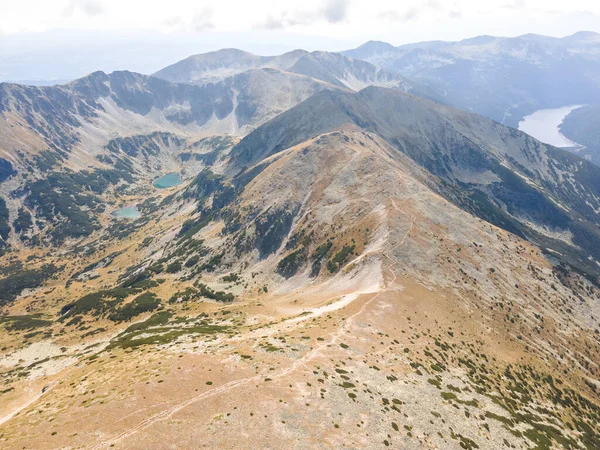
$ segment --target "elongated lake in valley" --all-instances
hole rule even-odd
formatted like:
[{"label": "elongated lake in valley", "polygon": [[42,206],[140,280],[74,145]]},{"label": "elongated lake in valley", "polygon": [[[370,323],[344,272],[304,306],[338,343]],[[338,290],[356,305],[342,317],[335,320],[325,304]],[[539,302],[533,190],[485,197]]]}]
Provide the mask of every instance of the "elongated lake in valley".
[{"label": "elongated lake in valley", "polygon": [[573,147],[577,148],[582,146],[564,136],[560,131],[560,126],[565,118],[568,114],[585,105],[571,105],[558,108],[538,110],[522,119],[518,125],[518,129],[547,144],[562,148],[566,148]]}]

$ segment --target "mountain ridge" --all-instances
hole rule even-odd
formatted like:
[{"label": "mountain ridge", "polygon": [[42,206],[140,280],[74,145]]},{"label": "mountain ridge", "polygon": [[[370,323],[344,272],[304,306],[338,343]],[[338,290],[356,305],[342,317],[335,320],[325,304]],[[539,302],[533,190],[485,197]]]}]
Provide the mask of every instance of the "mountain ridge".
[{"label": "mountain ridge", "polygon": [[452,106],[475,112],[515,127],[522,118],[538,109],[558,107],[571,104],[595,103],[600,99],[600,80],[597,75],[599,71],[596,55],[600,52],[600,40],[596,33],[582,32],[561,38],[533,35],[510,37],[481,36],[460,41],[446,42],[435,41],[395,46],[384,46],[385,51],[373,50],[363,46],[342,53],[348,56],[365,60],[429,85],[431,89],[443,93],[442,101]]},{"label": "mountain ridge", "polygon": [[[600,167],[470,110],[472,97],[455,109],[460,93],[490,81],[463,74],[482,68],[496,68],[499,54],[543,49],[547,45],[535,36],[497,46],[489,36],[465,42],[455,54],[486,55],[486,61],[471,62],[440,51],[440,43],[405,50],[412,71],[425,61],[447,78],[434,84],[431,78],[412,79],[370,63],[331,52],[294,52],[274,62],[230,48],[167,68],[168,76],[187,81],[178,83],[126,71],[95,73],[64,86],[38,88],[0,83],[0,378],[0,447],[5,448],[95,448],[146,449],[167,444],[175,448],[404,448],[409,449],[600,448]],[[525,76],[512,81],[513,91],[494,85],[500,95],[535,94]],[[574,132],[593,132],[593,107],[581,111],[590,120]],[[444,96],[444,82],[459,89]],[[481,98],[494,102],[488,89]]]},{"label": "mountain ridge", "polygon": [[600,33],[592,31],[588,31],[582,30],[569,35],[558,37],[544,35],[532,33],[528,33],[511,37],[505,36],[480,35],[475,37],[467,38],[461,40],[451,41],[437,40],[421,41],[413,43],[394,45],[386,41],[374,40],[369,40],[355,48],[357,49],[372,46],[380,46],[389,49],[396,49],[420,47],[425,48],[433,46],[444,45],[442,46],[470,42],[487,42],[495,40],[529,39],[566,40],[584,40],[600,38]]},{"label": "mountain ridge", "polygon": [[[554,251],[565,251],[562,240],[555,241],[555,227],[563,228],[567,225],[564,214],[553,206],[556,202],[590,221],[587,231],[579,227],[577,220],[571,224],[575,242],[574,254],[565,257],[567,262],[596,276],[598,272],[586,262],[587,255],[581,247],[598,248],[588,240],[600,243],[600,233],[592,238],[591,231],[599,224],[595,212],[577,201],[567,207],[578,195],[589,195],[588,200],[592,205],[600,200],[600,185],[593,180],[600,179],[600,169],[588,162],[577,158],[565,151],[546,146],[523,133],[500,125],[488,119],[449,108],[410,95],[370,86],[356,94],[328,92],[317,95],[265,124],[246,137],[231,150],[230,157],[234,167],[240,168],[257,164],[263,159],[323,133],[343,129],[350,125],[377,134],[441,180],[436,191],[463,208],[469,208],[471,200],[462,196],[468,191],[473,196],[485,196],[470,209],[482,218],[540,244],[540,239]],[[558,170],[568,174],[574,190],[564,189],[564,175],[557,175]],[[506,192],[493,186],[508,182],[511,186]],[[459,195],[453,198],[452,185]],[[515,172],[520,176],[510,175],[507,169]]]},{"label": "mountain ridge", "polygon": [[[410,90],[416,83],[399,75],[374,66],[367,62],[347,58],[338,53],[319,51],[308,52],[303,50],[296,50],[281,55],[268,57],[255,55],[251,53],[232,49],[224,49],[219,51],[195,55],[174,64],[155,73],[154,76],[172,81],[200,84],[204,84],[223,79],[236,74],[259,69],[272,68],[288,72],[302,74],[331,84],[356,90],[371,84],[396,87],[403,90]],[[234,55],[242,55],[241,60]]]}]

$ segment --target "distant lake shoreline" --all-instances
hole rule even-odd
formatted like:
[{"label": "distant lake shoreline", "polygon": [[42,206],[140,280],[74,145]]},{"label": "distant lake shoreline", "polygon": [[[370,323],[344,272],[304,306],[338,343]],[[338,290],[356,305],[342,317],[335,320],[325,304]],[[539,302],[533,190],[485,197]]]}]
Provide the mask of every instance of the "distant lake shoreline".
[{"label": "distant lake shoreline", "polygon": [[119,209],[112,212],[112,216],[119,219],[136,219],[142,216],[136,205],[131,205]]},{"label": "distant lake shoreline", "polygon": [[560,126],[563,122],[566,116],[575,110],[586,105],[571,105],[558,108],[538,110],[531,114],[526,116],[519,122],[518,129],[543,142],[550,145],[561,148],[579,148],[583,146],[565,137],[560,131]]},{"label": "distant lake shoreline", "polygon": [[182,184],[183,180],[179,174],[180,173],[172,172],[160,177],[153,182],[153,187],[160,189],[164,189],[176,186]]}]

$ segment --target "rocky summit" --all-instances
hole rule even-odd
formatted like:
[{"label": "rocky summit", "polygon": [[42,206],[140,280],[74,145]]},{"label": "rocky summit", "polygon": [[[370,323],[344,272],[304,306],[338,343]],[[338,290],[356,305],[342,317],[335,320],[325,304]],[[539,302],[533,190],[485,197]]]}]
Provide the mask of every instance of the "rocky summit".
[{"label": "rocky summit", "polygon": [[[129,72],[95,73],[63,85],[39,87],[0,83],[0,447],[8,449],[87,448],[147,449],[193,448],[600,449],[600,166],[574,152],[547,145],[513,127],[531,110],[577,103],[584,95],[589,106],[572,112],[562,126],[587,138],[579,143],[593,148],[595,97],[600,91],[598,35],[584,33],[561,39],[530,35],[512,39],[481,37],[456,43],[432,42],[399,47],[375,41],[343,53],[296,51],[269,58],[231,49],[190,57],[150,76]],[[476,76],[501,70],[521,79],[512,99],[501,88],[471,90]],[[552,86],[565,76],[578,86],[545,98],[527,82],[540,75]],[[523,102],[502,125],[504,102]]]}]

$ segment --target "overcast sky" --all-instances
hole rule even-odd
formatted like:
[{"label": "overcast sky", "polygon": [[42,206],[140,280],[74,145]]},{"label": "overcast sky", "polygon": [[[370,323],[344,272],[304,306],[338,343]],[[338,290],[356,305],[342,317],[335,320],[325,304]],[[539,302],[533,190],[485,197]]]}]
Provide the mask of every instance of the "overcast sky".
[{"label": "overcast sky", "polygon": [[0,0],[0,80],[68,79],[83,75],[97,69],[108,71],[126,69],[150,73],[191,54],[227,47],[235,47],[261,54],[275,54],[296,48],[332,50],[341,50],[354,47],[368,40],[384,40],[395,45],[424,40],[457,40],[482,34],[508,36],[530,33],[563,36],[582,30],[600,31],[600,1],[596,0],[309,0],[253,0],[243,1],[229,0],[209,1],[175,0],[161,1],[139,0]]}]

